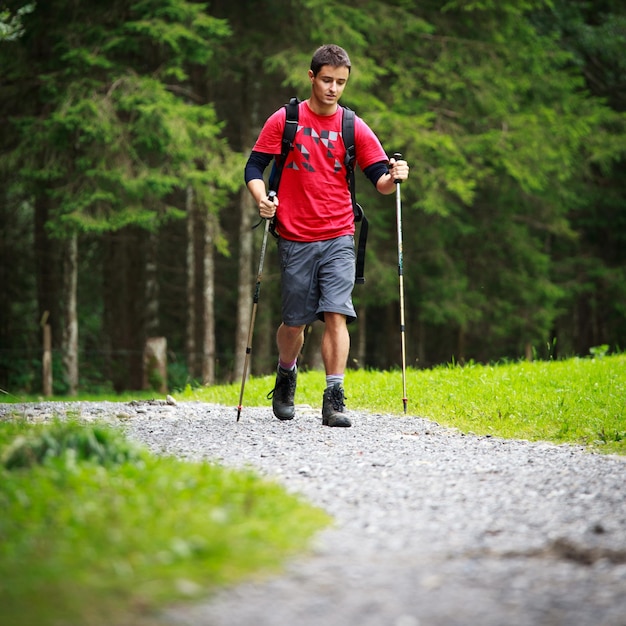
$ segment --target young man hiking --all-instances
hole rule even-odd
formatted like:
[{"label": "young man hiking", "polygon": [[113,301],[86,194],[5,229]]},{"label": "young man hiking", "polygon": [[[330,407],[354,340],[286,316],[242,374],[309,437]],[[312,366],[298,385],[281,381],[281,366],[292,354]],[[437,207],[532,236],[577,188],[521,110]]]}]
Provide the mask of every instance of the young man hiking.
[{"label": "young man hiking", "polygon": [[[357,318],[351,298],[355,282],[354,217],[351,193],[347,185],[345,159],[346,149],[341,138],[343,109],[337,104],[350,77],[351,63],[345,50],[333,44],[319,47],[313,55],[308,75],[312,86],[309,98],[298,105],[298,125],[293,148],[283,164],[277,199],[269,199],[262,173],[276,155],[280,155],[287,110],[283,107],[267,118],[245,166],[245,181],[263,219],[274,218],[281,268],[282,322],[277,331],[278,365],[274,390],[270,393],[274,415],[281,420],[291,420],[295,413],[294,399],[297,379],[297,358],[303,345],[305,326],[319,318],[325,322],[321,350],[326,376],[326,389],[323,395],[322,424],[333,427],[348,427],[352,424],[345,414],[344,375],[351,341],[346,325]],[[381,194],[392,194],[395,190],[395,181],[407,180],[409,169],[405,160],[389,161],[375,133],[357,116],[354,129],[357,164]]]}]

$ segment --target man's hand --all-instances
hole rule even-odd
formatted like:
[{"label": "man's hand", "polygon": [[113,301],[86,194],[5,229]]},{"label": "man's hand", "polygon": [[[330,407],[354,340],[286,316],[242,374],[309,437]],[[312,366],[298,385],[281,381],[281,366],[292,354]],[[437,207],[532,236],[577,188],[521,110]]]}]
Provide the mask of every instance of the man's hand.
[{"label": "man's hand", "polygon": [[407,161],[400,159],[391,158],[389,162],[389,173],[391,177],[394,182],[407,180],[409,173],[409,167]]},{"label": "man's hand", "polygon": [[400,158],[393,157],[389,160],[388,167],[388,174],[385,174],[379,178],[376,187],[379,192],[385,195],[388,195],[395,192],[396,188],[396,182],[402,182],[408,179],[409,171],[409,167],[406,161]]},{"label": "man's hand", "polygon": [[276,212],[276,209],[279,203],[277,196],[273,195],[273,200],[268,196],[263,197],[258,205],[259,213],[260,217],[264,219],[269,219],[273,218]]}]

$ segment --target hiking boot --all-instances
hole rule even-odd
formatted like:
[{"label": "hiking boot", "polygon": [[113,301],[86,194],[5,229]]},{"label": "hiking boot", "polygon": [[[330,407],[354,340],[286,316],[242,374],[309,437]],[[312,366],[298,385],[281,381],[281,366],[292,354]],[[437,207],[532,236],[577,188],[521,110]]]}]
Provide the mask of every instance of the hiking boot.
[{"label": "hiking boot", "polygon": [[282,368],[278,367],[274,389],[268,393],[267,398],[272,400],[272,406],[274,414],[279,420],[289,420],[293,419],[295,412],[294,398],[296,389],[297,375],[297,368],[286,372]]},{"label": "hiking boot", "polygon": [[333,427],[351,427],[351,422],[344,413],[345,409],[344,398],[344,390],[339,382],[334,385],[326,389],[323,394],[322,421],[322,425]]}]

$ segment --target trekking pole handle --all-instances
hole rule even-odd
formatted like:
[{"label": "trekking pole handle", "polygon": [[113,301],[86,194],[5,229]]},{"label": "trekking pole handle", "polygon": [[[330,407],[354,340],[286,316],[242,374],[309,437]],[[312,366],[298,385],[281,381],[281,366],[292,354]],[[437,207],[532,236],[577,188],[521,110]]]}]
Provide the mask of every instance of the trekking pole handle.
[{"label": "trekking pole handle", "polygon": [[[396,162],[402,159],[402,154],[398,152],[393,153],[393,157]],[[402,180],[396,179],[393,181],[398,184],[400,184]]]},{"label": "trekking pole handle", "polygon": [[[277,196],[277,192],[274,190],[270,190],[267,195],[267,200],[275,204]],[[274,217],[270,218],[262,218],[263,221],[263,219],[268,223],[275,219],[274,218]]]}]

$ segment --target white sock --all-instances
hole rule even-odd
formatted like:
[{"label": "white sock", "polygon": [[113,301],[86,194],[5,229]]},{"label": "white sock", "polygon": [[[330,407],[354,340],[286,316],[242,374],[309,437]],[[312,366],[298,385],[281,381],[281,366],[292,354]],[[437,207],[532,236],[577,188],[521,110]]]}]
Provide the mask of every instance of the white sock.
[{"label": "white sock", "polygon": [[336,374],[332,374],[330,375],[326,375],[326,382],[327,388],[332,387],[336,384],[339,383],[342,387],[343,385],[344,379],[344,375]]}]

